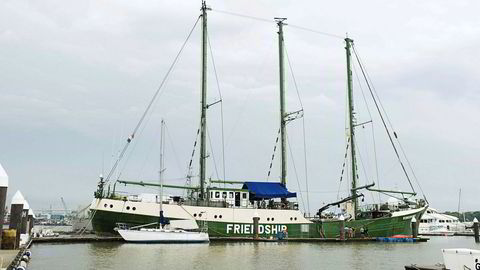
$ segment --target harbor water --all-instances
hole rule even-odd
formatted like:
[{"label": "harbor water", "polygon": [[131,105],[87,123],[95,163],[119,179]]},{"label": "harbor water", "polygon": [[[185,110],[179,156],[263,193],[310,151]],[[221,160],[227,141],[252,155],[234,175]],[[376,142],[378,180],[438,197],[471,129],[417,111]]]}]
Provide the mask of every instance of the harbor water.
[{"label": "harbor water", "polygon": [[113,269],[117,270],[130,269],[198,269],[202,270],[213,269],[316,269],[404,269],[405,265],[414,264],[433,264],[443,262],[441,248],[467,248],[480,249],[480,244],[475,244],[473,237],[460,237],[432,237],[427,243],[384,243],[374,242],[352,243],[310,243],[276,242],[253,242],[244,243],[224,242],[214,242],[207,244],[135,244],[116,242],[105,242],[70,244],[34,244],[31,249],[34,255],[29,265],[29,269],[33,270],[54,269]]}]

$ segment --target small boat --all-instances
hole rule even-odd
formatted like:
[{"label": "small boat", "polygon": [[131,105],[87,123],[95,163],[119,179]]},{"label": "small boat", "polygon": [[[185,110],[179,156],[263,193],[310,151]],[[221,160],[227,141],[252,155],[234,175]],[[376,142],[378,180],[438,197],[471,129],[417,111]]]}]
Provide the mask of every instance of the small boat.
[{"label": "small boat", "polygon": [[[164,171],[163,165],[164,163],[164,122],[162,119],[161,126],[160,153],[160,169],[159,173],[160,187],[160,194],[159,198],[160,208],[159,222],[142,225],[129,228],[127,224],[122,223],[118,223],[116,229],[115,229],[125,241],[129,242],[144,243],[202,243],[209,242],[209,237],[207,232],[196,230],[187,230],[171,225],[169,220],[163,216],[163,179],[162,175]],[[197,225],[193,218],[192,221]],[[151,227],[157,225],[158,223],[158,227]]]},{"label": "small boat", "polygon": [[209,237],[206,232],[192,231],[188,231],[181,229],[176,228],[172,229],[156,228],[129,228],[122,225],[118,223],[117,231],[125,241],[129,242],[144,243],[204,243],[209,242]]},{"label": "small boat", "polygon": [[421,218],[419,226],[419,234],[423,235],[432,236],[452,236],[458,233],[461,234],[473,234],[473,232],[464,222],[460,222],[459,218],[449,215],[441,213],[435,209],[429,207]]},{"label": "small boat", "polygon": [[413,265],[405,266],[405,270],[455,270],[476,269],[480,269],[480,250],[476,250],[463,248],[456,249],[442,249],[444,264],[438,264],[430,266],[422,266],[414,264]]}]

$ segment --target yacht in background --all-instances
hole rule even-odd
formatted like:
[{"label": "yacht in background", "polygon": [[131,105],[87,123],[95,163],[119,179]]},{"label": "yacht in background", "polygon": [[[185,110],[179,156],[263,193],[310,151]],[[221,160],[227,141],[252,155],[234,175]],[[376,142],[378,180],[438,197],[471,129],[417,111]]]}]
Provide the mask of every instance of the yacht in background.
[{"label": "yacht in background", "polygon": [[432,236],[437,235],[448,236],[452,236],[456,234],[464,234],[473,233],[471,229],[467,229],[467,224],[463,223],[456,217],[449,215],[443,214],[432,208],[428,208],[421,218],[419,226],[419,234],[424,235],[430,235]]}]

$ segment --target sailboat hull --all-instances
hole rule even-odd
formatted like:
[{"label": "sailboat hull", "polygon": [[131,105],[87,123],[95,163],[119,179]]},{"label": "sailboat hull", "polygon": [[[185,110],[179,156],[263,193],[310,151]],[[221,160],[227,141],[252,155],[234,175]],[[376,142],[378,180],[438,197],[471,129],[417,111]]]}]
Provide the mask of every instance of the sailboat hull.
[{"label": "sailboat hull", "polygon": [[[330,220],[314,221],[304,218],[302,213],[298,210],[254,209],[207,207],[179,205],[163,205],[167,217],[172,220],[179,219],[194,219],[199,223],[207,223],[209,236],[213,238],[226,237],[252,237],[254,233],[253,226],[253,217],[256,215],[260,216],[259,231],[259,236],[265,238],[276,237],[279,232],[288,232],[288,238],[335,238],[339,237],[341,222],[337,220]],[[134,226],[158,221],[158,204],[150,203],[135,202],[136,208],[139,213],[130,213],[124,210],[127,205],[131,206],[133,202],[105,199],[96,199],[92,204],[91,208],[94,213],[92,224],[95,232],[101,234],[112,234],[117,223],[126,223]],[[391,217],[345,221],[345,227],[351,228],[358,233],[362,230],[368,230],[368,237],[387,237],[395,235],[412,235],[411,221],[414,216],[419,221],[426,207],[416,209],[394,212]],[[115,206],[111,207],[101,207],[105,204]],[[200,218],[197,213],[205,213]]]},{"label": "sailboat hull", "polygon": [[204,243],[209,242],[209,237],[207,233],[201,232],[189,232],[181,230],[169,230],[147,229],[141,230],[117,230],[117,231],[125,241],[129,242],[138,243]]}]

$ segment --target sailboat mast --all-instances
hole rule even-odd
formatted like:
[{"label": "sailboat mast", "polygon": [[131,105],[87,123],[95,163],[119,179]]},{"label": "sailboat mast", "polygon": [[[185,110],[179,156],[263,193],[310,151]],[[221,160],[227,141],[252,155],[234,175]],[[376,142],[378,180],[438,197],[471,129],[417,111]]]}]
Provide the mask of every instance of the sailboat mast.
[{"label": "sailboat mast", "polygon": [[204,201],[205,197],[205,190],[206,168],[206,121],[207,99],[207,38],[208,40],[207,31],[207,7],[205,1],[202,1],[202,16],[201,14],[202,20],[202,71],[201,75],[202,79],[201,88],[201,99],[200,140],[200,159],[199,163],[200,167],[199,172],[200,190],[199,199]]},{"label": "sailboat mast", "polygon": [[160,204],[159,211],[159,228],[163,228],[163,226],[167,223],[163,214],[163,174],[165,169],[164,168],[164,153],[165,149],[164,150],[165,130],[164,132],[165,123],[163,117],[161,121],[160,142],[160,146],[159,175],[160,192],[159,193],[159,206]]},{"label": "sailboat mast", "polygon": [[275,18],[279,29],[278,31],[279,55],[279,79],[280,101],[280,127],[281,149],[281,183],[286,186],[287,165],[286,160],[286,119],[285,106],[284,71],[284,43],[283,30],[284,22],[287,18]]},{"label": "sailboat mast", "polygon": [[356,184],[357,176],[357,171],[355,153],[355,123],[353,95],[353,84],[352,80],[351,59],[351,48],[353,40],[349,38],[345,38],[346,46],[347,72],[348,99],[349,127],[349,131],[350,149],[352,177],[351,190],[351,194],[354,198],[352,202],[353,204],[354,215],[354,219],[356,218],[358,207],[358,201],[356,197],[356,190],[357,182]]},{"label": "sailboat mast", "polygon": [[164,162],[164,131],[165,133],[164,129],[165,123],[163,119],[161,121],[160,141],[160,161],[159,174],[160,194],[160,214],[163,210],[163,182]]}]

